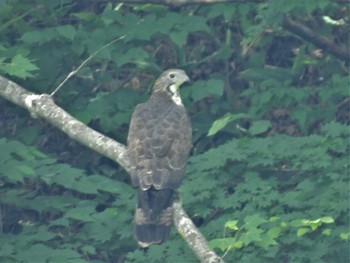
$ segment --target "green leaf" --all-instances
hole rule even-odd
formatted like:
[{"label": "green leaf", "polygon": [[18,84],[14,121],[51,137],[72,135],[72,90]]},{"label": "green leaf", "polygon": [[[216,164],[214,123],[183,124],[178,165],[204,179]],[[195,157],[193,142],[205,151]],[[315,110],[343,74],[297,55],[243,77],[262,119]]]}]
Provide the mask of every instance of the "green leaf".
[{"label": "green leaf", "polygon": [[219,131],[225,127],[231,120],[231,114],[228,114],[223,117],[215,121],[214,122],[210,128],[208,132],[207,136],[211,136],[216,134]]},{"label": "green leaf", "polygon": [[262,235],[262,240],[256,242],[257,244],[265,249],[267,249],[271,246],[276,245],[278,244],[275,239],[280,235],[281,231],[281,227],[274,227],[270,229],[266,232],[267,233]]},{"label": "green leaf", "polygon": [[188,37],[188,32],[181,30],[175,30],[177,31],[172,31],[170,35],[171,40],[178,46],[181,47],[186,43],[187,35]]},{"label": "green leaf", "polygon": [[269,218],[269,222],[274,222],[280,219],[281,218],[277,216],[273,216]]},{"label": "green leaf", "polygon": [[301,236],[305,235],[305,234],[310,232],[311,230],[308,228],[299,228],[297,231],[297,236]]},{"label": "green leaf", "polygon": [[332,217],[328,216],[324,217],[319,218],[320,221],[327,224],[334,223],[334,219]]},{"label": "green leaf", "polygon": [[232,248],[241,248],[242,246],[242,242],[240,241],[238,241],[234,238],[223,238],[221,239],[216,239],[212,240],[209,242],[209,246],[212,250],[214,248],[218,248],[222,251],[225,251]]},{"label": "green leaf", "polygon": [[98,190],[97,192],[98,187],[96,184],[90,181],[88,176],[83,176],[72,184],[71,188],[81,193],[90,194],[98,194]]},{"label": "green leaf", "polygon": [[60,218],[56,220],[55,220],[50,223],[50,226],[61,226],[66,227],[68,228],[70,224],[69,220],[66,218]]},{"label": "green leaf", "polygon": [[244,221],[245,221],[246,226],[247,228],[251,227],[254,228],[266,222],[267,220],[263,218],[258,214],[254,214],[254,215],[247,216]]},{"label": "green leaf", "polygon": [[294,78],[293,77],[290,71],[286,69],[274,67],[269,67],[271,68],[257,69],[248,69],[240,73],[240,76],[245,79],[253,81],[261,81],[269,79],[273,79],[283,83],[290,81]]},{"label": "green leaf", "polygon": [[50,240],[56,237],[58,235],[49,231],[48,230],[46,226],[42,225],[35,231],[35,234],[34,239],[37,241],[41,241],[45,242]]},{"label": "green leaf", "polygon": [[15,183],[23,182],[24,181],[24,177],[23,173],[18,170],[14,165],[10,163],[8,164],[4,163],[1,168],[0,175],[4,176],[8,182]]},{"label": "green leaf", "polygon": [[80,249],[84,252],[90,254],[96,254],[96,249],[95,247],[90,245],[85,245],[87,246],[84,246]]},{"label": "green leaf", "polygon": [[7,74],[18,77],[24,79],[28,77],[33,77],[32,72],[38,70],[38,67],[34,64],[28,59],[19,54],[12,58],[11,63],[2,65],[0,65],[0,70],[6,73]]},{"label": "green leaf", "polygon": [[263,235],[263,230],[256,228],[252,228],[252,227],[248,229],[246,233],[242,234],[242,236],[238,239],[243,242],[244,245],[249,245],[250,243],[261,242],[263,238],[262,233]]},{"label": "green leaf", "polygon": [[50,260],[47,262],[58,263],[63,262],[76,263],[74,262],[79,263],[86,262],[85,260],[83,261],[78,259],[82,258],[82,255],[81,255],[76,251],[72,249],[67,248],[65,249],[55,249],[50,255]]},{"label": "green leaf", "polygon": [[339,137],[345,135],[349,135],[349,126],[335,121],[331,121],[331,122],[326,124],[322,127],[322,131],[328,136],[333,137]]},{"label": "green leaf", "polygon": [[95,208],[91,206],[87,206],[85,207],[78,207],[68,210],[66,214],[65,213],[65,218],[73,219],[76,220],[84,222],[94,222],[94,218],[90,215],[95,212]]},{"label": "green leaf", "polygon": [[238,239],[243,242],[244,245],[248,245],[253,242],[258,242],[262,241],[262,238],[263,230],[258,228],[258,226],[266,222],[267,221],[258,214],[253,214],[255,215],[248,216],[244,219],[245,223],[245,228],[246,232]]},{"label": "green leaf", "polygon": [[322,232],[322,234],[327,236],[331,235],[332,231],[331,229],[324,229]]},{"label": "green leaf", "polygon": [[15,250],[14,246],[11,244],[6,243],[0,246],[0,258],[3,257],[10,256]]},{"label": "green leaf", "polygon": [[258,120],[253,122],[249,129],[250,134],[254,135],[258,135],[266,132],[271,126],[271,122],[266,120]]},{"label": "green leaf", "polygon": [[247,114],[244,113],[232,114],[229,113],[215,121],[214,122],[210,128],[208,132],[207,136],[211,136],[216,134],[216,133],[224,128],[227,124],[236,120],[241,119],[250,118],[251,116]]},{"label": "green leaf", "polygon": [[36,244],[32,245],[29,243],[27,248],[21,251],[17,255],[17,259],[21,261],[22,262],[28,262],[28,259],[33,262],[48,262],[51,256],[54,251],[55,250],[50,247],[42,244]]},{"label": "green leaf", "polygon": [[346,240],[350,239],[350,232],[346,232],[348,233],[342,233],[339,235],[341,239]]},{"label": "green leaf", "polygon": [[305,129],[307,123],[306,123],[309,112],[308,114],[308,108],[306,107],[302,107],[304,108],[295,108],[291,110],[290,114],[291,118],[292,118],[297,121],[301,128],[304,129]]},{"label": "green leaf", "polygon": [[76,31],[74,27],[70,25],[63,25],[65,26],[60,26],[56,27],[57,32],[61,35],[73,41],[75,37],[76,33]]},{"label": "green leaf", "polygon": [[26,43],[32,44],[35,43],[39,43],[43,40],[42,33],[39,31],[29,31],[31,32],[26,32],[22,35],[21,39]]},{"label": "green leaf", "polygon": [[25,165],[19,165],[21,166],[16,166],[17,171],[18,170],[23,174],[29,176],[36,176],[36,174],[34,170],[29,166]]},{"label": "green leaf", "polygon": [[233,221],[229,221],[225,223],[225,228],[230,228],[228,229],[234,230],[234,231],[239,229],[238,225],[237,227],[238,220],[231,220]]},{"label": "green leaf", "polygon": [[303,225],[308,226],[310,226],[312,230],[315,230],[324,223],[330,224],[328,223],[334,223],[334,219],[333,218],[328,216],[329,217],[322,217],[315,220],[309,220],[305,219],[301,221]]},{"label": "green leaf", "polygon": [[189,88],[191,96],[194,100],[194,101],[198,101],[208,97],[220,97],[223,95],[224,87],[224,82],[220,79],[211,79],[207,81],[198,81],[193,85]]},{"label": "green leaf", "polygon": [[86,175],[83,170],[71,167],[71,166],[64,164],[53,164],[55,165],[40,167],[39,171],[43,172],[40,178],[48,184],[50,185],[54,183],[63,186],[68,189],[72,189],[75,190],[76,183],[80,181],[78,180],[83,180],[82,178],[86,177]]},{"label": "green leaf", "polygon": [[136,48],[131,48],[127,51],[121,54],[120,53],[112,54],[114,62],[119,66],[121,66],[129,63],[132,62],[136,63],[137,62],[147,61],[149,57],[149,54],[143,49],[139,47],[134,47]]}]

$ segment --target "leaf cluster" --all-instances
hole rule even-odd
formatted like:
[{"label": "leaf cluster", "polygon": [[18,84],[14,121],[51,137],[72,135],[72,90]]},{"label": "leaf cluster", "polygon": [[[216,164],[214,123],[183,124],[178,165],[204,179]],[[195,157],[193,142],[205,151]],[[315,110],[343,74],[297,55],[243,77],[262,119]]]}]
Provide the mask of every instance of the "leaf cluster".
[{"label": "leaf cluster", "polygon": [[[101,252],[113,244],[115,251],[131,244],[132,225],[128,222],[132,221],[134,192],[129,185],[101,175],[87,175],[83,170],[59,163],[54,159],[47,156],[33,147],[29,147],[17,141],[8,141],[2,138],[0,142],[1,153],[0,162],[2,169],[0,173],[2,222],[1,226],[2,234],[0,240],[0,260],[6,262],[49,262],[85,262],[94,258],[109,261],[110,254]],[[116,240],[124,241],[115,247]]]}]

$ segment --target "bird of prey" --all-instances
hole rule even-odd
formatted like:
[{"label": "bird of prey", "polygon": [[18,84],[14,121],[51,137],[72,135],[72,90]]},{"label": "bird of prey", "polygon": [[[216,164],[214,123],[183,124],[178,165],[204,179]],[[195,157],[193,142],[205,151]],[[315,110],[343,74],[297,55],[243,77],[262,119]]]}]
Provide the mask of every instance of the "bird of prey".
[{"label": "bird of prey", "polygon": [[127,141],[130,164],[130,173],[133,186],[138,188],[137,206],[135,214],[135,221],[134,234],[140,246],[144,248],[154,244],[162,244],[169,236],[173,213],[172,208],[175,190],[179,187],[183,177],[192,142],[192,133],[191,122],[180,97],[179,86],[190,79],[182,69],[169,69],[162,73],[155,82],[150,99],[144,103],[137,105],[131,119]]}]

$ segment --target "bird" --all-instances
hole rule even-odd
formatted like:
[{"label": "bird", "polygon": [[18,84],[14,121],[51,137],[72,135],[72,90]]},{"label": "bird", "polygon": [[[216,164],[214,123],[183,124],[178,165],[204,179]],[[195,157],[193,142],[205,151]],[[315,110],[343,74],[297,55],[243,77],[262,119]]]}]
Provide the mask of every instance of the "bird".
[{"label": "bird", "polygon": [[176,190],[180,185],[184,175],[186,165],[192,145],[192,128],[189,116],[182,102],[179,92],[179,87],[190,80],[185,71],[178,69],[170,69],[163,72],[155,81],[150,98],[144,103],[137,105],[130,121],[127,143],[127,152],[130,164],[130,171],[131,183],[137,190],[137,204],[134,219],[134,235],[140,247],[145,248],[155,244],[160,245],[168,239],[172,223],[173,205]]}]

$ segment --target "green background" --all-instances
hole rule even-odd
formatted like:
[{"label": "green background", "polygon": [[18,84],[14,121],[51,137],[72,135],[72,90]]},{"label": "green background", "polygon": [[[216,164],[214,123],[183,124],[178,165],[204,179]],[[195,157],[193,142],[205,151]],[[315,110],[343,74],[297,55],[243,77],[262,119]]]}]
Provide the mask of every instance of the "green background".
[{"label": "green background", "polygon": [[[123,39],[105,48],[64,85],[55,96],[56,103],[80,121],[125,144],[130,117],[136,105],[148,98],[153,81],[163,70],[176,67],[186,70],[192,81],[190,85],[182,88],[182,97],[193,123],[193,146],[185,178],[180,190],[184,208],[217,253],[227,262],[285,262],[340,263],[349,261],[349,62],[340,60],[282,27],[285,15],[341,46],[349,46],[349,5],[340,1],[289,1],[285,0],[207,5],[167,6],[151,4],[123,4],[104,1],[88,1],[0,0],[0,74],[36,93],[51,93],[66,76],[97,50],[114,39],[126,35]],[[132,234],[132,222],[136,199],[127,173],[118,165],[78,144],[44,121],[33,118],[24,110],[2,99],[0,106],[0,262],[13,262],[199,262],[174,228],[170,240],[161,246],[153,246],[145,253],[139,250]]]}]

